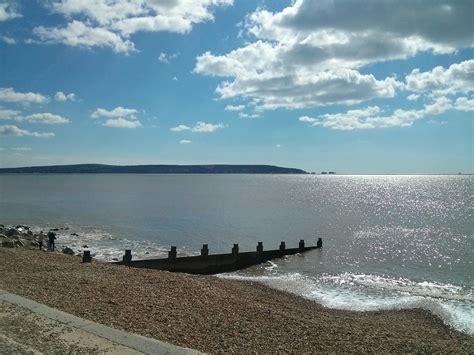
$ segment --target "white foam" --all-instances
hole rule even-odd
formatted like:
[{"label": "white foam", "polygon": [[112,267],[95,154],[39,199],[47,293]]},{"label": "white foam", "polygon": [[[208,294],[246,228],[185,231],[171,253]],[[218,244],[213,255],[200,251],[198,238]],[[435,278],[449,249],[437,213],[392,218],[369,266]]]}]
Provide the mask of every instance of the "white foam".
[{"label": "white foam", "polygon": [[306,276],[297,273],[293,273],[270,276],[249,276],[236,273],[232,274],[222,274],[217,277],[239,280],[252,281],[262,283],[274,288],[292,293],[317,302],[328,308],[359,311],[395,310],[400,309],[423,308],[437,315],[447,324],[458,330],[474,335],[474,305],[471,291],[467,291],[457,286],[426,282],[417,283],[406,279],[393,279],[372,275],[362,275],[346,273],[338,275],[324,275],[318,278]]}]

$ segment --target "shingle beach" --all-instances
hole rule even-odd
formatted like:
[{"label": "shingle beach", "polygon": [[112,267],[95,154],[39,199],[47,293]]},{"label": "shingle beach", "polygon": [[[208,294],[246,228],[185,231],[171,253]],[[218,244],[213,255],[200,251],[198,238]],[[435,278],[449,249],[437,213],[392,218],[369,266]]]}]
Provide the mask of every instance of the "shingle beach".
[{"label": "shingle beach", "polygon": [[81,258],[58,253],[18,248],[0,248],[0,288],[83,318],[120,329],[209,353],[232,352],[249,352],[266,353],[273,352],[306,353],[326,351],[347,352],[474,352],[474,339],[468,335],[455,331],[444,325],[440,319],[423,310],[409,310],[370,312],[353,312],[328,309],[308,300],[255,283],[221,279],[210,276],[195,276],[151,270],[130,268],[102,262],[82,263]]}]

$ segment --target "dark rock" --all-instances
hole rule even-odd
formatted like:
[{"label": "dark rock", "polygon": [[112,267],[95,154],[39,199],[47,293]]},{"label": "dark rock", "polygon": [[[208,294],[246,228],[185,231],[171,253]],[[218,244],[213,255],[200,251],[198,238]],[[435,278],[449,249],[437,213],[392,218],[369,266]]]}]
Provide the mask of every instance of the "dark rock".
[{"label": "dark rock", "polygon": [[116,258],[112,258],[112,261],[118,261],[118,259]]},{"label": "dark rock", "polygon": [[15,242],[11,240],[5,240],[3,241],[2,242],[2,247],[11,248],[15,248]]},{"label": "dark rock", "polygon": [[74,232],[69,235],[73,236],[79,236],[79,234]]},{"label": "dark rock", "polygon": [[57,228],[54,228],[50,229],[50,231],[59,231],[59,229]]},{"label": "dark rock", "polygon": [[82,248],[88,248],[88,246],[87,245],[83,245]]},{"label": "dark rock", "polygon": [[7,230],[5,234],[9,237],[16,236],[20,235],[20,233],[17,229],[13,228],[11,228]]},{"label": "dark rock", "polygon": [[25,246],[25,245],[24,241],[20,240],[15,240],[17,241],[14,241],[15,246],[17,247],[21,247]]},{"label": "dark rock", "polygon": [[74,255],[74,251],[70,248],[68,247],[66,247],[62,249],[62,253],[70,255]]}]

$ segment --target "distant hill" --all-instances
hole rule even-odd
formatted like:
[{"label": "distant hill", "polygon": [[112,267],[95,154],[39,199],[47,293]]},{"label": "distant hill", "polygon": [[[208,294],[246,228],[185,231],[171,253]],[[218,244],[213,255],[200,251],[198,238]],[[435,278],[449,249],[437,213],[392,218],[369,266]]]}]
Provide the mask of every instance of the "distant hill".
[{"label": "distant hill", "polygon": [[89,173],[100,174],[106,173],[151,174],[307,174],[307,172],[299,169],[282,167],[267,165],[140,165],[124,166],[93,164],[81,164],[77,165],[64,165],[44,166],[9,168],[0,168],[0,174],[15,173],[26,173],[28,174],[39,173],[43,174],[48,173],[55,173],[66,174],[70,173],[81,174]]}]

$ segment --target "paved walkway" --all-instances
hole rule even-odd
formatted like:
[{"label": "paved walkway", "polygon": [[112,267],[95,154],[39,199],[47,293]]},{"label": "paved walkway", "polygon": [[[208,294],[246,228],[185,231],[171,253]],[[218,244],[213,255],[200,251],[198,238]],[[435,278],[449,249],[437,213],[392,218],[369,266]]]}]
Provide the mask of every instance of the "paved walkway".
[{"label": "paved walkway", "polygon": [[194,350],[180,347],[167,343],[118,330],[90,321],[83,319],[16,295],[0,290],[0,354],[17,354],[68,353],[89,354],[93,353],[130,355],[135,354],[172,354],[195,355],[200,353]]}]

